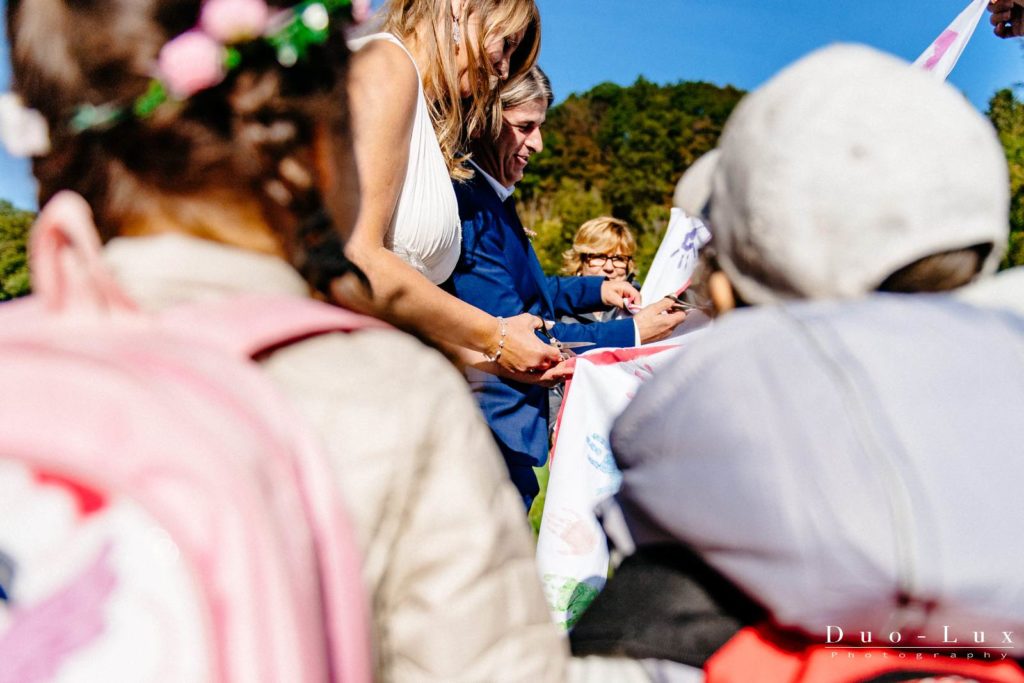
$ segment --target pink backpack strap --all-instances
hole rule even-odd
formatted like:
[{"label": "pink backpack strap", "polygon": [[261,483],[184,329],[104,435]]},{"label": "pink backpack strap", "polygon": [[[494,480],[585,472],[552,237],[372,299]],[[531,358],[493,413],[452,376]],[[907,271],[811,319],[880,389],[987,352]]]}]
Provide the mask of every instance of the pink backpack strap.
[{"label": "pink backpack strap", "polygon": [[69,191],[62,191],[53,197],[44,207],[31,231],[30,246],[30,262],[34,294],[47,310],[75,315],[108,315],[136,311],[137,307],[119,286],[101,258],[101,246],[90,207],[80,195]]},{"label": "pink backpack strap", "polygon": [[[31,234],[31,266],[35,298],[46,310],[66,316],[111,317],[138,315],[138,307],[118,284],[102,259],[102,249],[90,206],[79,194],[63,190],[53,197],[40,212]],[[365,329],[389,329],[388,325],[376,319],[313,300],[290,296],[240,295],[222,300],[183,305],[162,313],[160,319],[163,326],[188,338],[218,346],[242,357],[253,357],[261,352],[308,337],[329,332],[347,332]]]},{"label": "pink backpack strap", "polygon": [[[62,191],[43,208],[31,232],[31,263],[35,295],[22,303],[25,315],[18,319],[18,328],[31,323],[40,306],[64,319],[69,318],[104,325],[113,318],[130,319],[144,327],[155,319],[158,326],[189,341],[204,342],[241,357],[253,357],[261,351],[326,332],[390,328],[383,322],[326,304],[293,296],[247,295],[177,307],[152,318],[143,315],[128,295],[122,290],[103,261],[101,245],[88,204],[77,194]],[[320,449],[320,444],[294,416],[293,457],[303,499],[316,542],[327,629],[334,651],[336,681],[371,681],[369,618],[356,540],[334,482],[334,475]],[[281,411],[291,407],[282,403]]]},{"label": "pink backpack strap", "polygon": [[253,357],[262,352],[309,337],[330,332],[349,332],[367,329],[393,329],[383,321],[315,300],[282,295],[248,295],[179,306],[161,313],[161,321],[167,327],[191,338],[206,342],[244,357]]}]

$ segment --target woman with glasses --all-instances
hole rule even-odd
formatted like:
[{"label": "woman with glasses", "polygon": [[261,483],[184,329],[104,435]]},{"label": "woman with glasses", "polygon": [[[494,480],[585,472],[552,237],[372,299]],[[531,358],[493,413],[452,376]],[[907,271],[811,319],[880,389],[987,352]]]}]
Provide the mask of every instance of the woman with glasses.
[{"label": "woman with glasses", "polygon": [[[600,276],[612,281],[627,281],[639,288],[634,280],[635,272],[634,256],[636,249],[636,241],[627,223],[619,219],[603,216],[586,221],[578,230],[574,238],[572,247],[563,254],[563,274],[579,276]],[[600,312],[593,313],[583,313],[574,315],[571,319],[580,322],[593,322],[606,319],[607,312]]]}]

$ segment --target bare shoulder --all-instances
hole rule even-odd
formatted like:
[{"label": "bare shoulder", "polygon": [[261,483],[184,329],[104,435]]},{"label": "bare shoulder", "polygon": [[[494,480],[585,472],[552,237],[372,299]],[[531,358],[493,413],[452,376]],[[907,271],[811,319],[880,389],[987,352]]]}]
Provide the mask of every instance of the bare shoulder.
[{"label": "bare shoulder", "polygon": [[398,109],[412,111],[418,95],[419,81],[416,68],[408,54],[399,46],[387,40],[373,40],[362,47],[352,55],[349,66],[349,88],[350,100],[354,107],[366,102],[385,102]]}]

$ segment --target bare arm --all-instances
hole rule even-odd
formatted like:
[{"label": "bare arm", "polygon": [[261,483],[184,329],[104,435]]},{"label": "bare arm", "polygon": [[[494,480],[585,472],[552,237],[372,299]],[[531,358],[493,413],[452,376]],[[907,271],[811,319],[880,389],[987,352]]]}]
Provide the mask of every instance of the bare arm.
[{"label": "bare arm", "polygon": [[449,356],[453,358],[460,367],[473,368],[494,375],[526,384],[534,384],[550,388],[563,383],[572,377],[575,368],[566,360],[562,360],[557,364],[551,366],[542,372],[517,372],[503,367],[499,364],[489,361],[480,353],[461,347],[443,343],[439,344]]},{"label": "bare arm", "polygon": [[[360,179],[361,194],[360,209],[352,235],[347,239],[346,256],[366,273],[372,287],[372,296],[350,279],[338,280],[332,292],[342,304],[374,315],[438,341],[443,341],[483,353],[494,354],[499,344],[500,326],[494,317],[444,292],[385,247],[385,240],[402,188],[408,163],[408,153],[418,93],[417,74],[407,55],[397,46],[382,40],[365,45],[351,60],[348,89],[355,156]],[[530,330],[541,324],[538,318],[520,316],[510,321],[501,360],[503,366],[520,371],[543,367],[557,360],[551,349],[535,338]]]}]

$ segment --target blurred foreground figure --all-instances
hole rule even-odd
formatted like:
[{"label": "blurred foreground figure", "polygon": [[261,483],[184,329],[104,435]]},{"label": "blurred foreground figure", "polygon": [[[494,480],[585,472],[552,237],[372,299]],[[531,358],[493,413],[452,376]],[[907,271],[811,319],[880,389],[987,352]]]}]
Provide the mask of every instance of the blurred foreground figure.
[{"label": "blurred foreground figure", "polygon": [[[515,490],[461,377],[440,354],[380,323],[312,300],[341,279],[363,286],[341,252],[360,205],[346,106],[348,1],[147,0],[113,3],[19,0],[6,5],[15,88],[34,113],[25,111],[26,133],[44,131],[47,143],[32,150],[44,208],[33,251],[36,296],[3,309],[1,384],[20,404],[0,415],[0,681],[416,681],[559,680],[566,651],[548,618]],[[49,385],[27,370],[41,365],[65,370]],[[32,332],[52,324],[66,332],[39,341]],[[341,626],[371,629],[372,645]],[[347,506],[353,547],[341,536]],[[52,347],[63,354],[43,364],[41,349]],[[372,608],[372,625],[360,624],[364,601]]]},{"label": "blurred foreground figure", "polygon": [[[1001,661],[1000,633],[1024,629],[1023,550],[1010,541],[1023,510],[1024,463],[1019,456],[1024,429],[1016,407],[1024,404],[1024,319],[993,309],[975,308],[929,292],[955,289],[996,268],[1008,234],[1007,170],[995,132],[958,92],[896,59],[864,47],[834,46],[802,59],[742,101],[725,128],[712,184],[710,213],[717,255],[708,289],[721,318],[713,329],[640,390],[613,430],[612,444],[624,476],[611,536],[636,547],[571,634],[575,653],[647,658],[646,671],[689,677],[702,667],[709,681],[865,681],[900,669],[1004,681],[1024,680],[1013,660]],[[978,649],[973,664],[945,656],[923,662],[889,653],[825,650],[825,646],[861,645],[859,632],[875,632],[873,647],[891,645],[890,633],[910,646],[938,646],[955,638]]]}]

